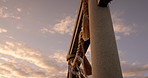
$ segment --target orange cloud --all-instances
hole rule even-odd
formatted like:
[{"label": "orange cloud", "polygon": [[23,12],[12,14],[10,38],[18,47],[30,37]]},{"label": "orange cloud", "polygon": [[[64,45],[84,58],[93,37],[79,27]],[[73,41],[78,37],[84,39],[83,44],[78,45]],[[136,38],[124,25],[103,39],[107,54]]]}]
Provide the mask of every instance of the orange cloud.
[{"label": "orange cloud", "polygon": [[[127,22],[123,19],[119,17],[122,16],[123,13],[116,11],[115,11],[111,13],[113,22],[113,25],[115,33],[119,33],[125,35],[130,35],[130,34],[135,32],[135,29],[133,28],[134,24],[129,26],[126,26],[128,25],[124,23]],[[116,39],[119,40],[121,39],[121,36],[117,35],[116,34]]]},{"label": "orange cloud", "polygon": [[8,31],[6,29],[0,28],[0,33],[4,33]]},{"label": "orange cloud", "polygon": [[18,16],[16,16],[12,13],[5,12],[8,10],[8,7],[2,6],[4,7],[0,7],[0,18],[9,18],[18,19],[18,20],[22,18]]},{"label": "orange cloud", "polygon": [[[47,78],[51,78],[64,75],[63,76],[65,77],[66,76],[67,64],[63,60],[65,56],[60,55],[53,55],[54,57],[47,57],[43,55],[40,51],[30,48],[26,45],[22,43],[16,42],[12,42],[6,41],[5,44],[0,44],[0,70],[0,77],[13,78],[13,77],[18,78]],[[60,59],[56,58],[58,56],[60,56]],[[15,72],[10,72],[13,71]],[[59,62],[60,61],[62,62]]]},{"label": "orange cloud", "polygon": [[148,73],[148,67],[144,67],[148,65],[146,64],[144,64],[144,65],[137,62],[131,63],[133,64],[129,64],[126,62],[124,63],[122,63],[123,76],[126,77],[140,78],[145,78],[145,73]]},{"label": "orange cloud", "polygon": [[65,17],[65,18],[60,20],[59,22],[54,25],[49,27],[45,27],[41,29],[41,32],[44,33],[48,32],[54,34],[54,33],[65,34],[70,34],[71,35],[72,34],[75,21],[75,18],[71,17],[72,16],[69,16]]}]

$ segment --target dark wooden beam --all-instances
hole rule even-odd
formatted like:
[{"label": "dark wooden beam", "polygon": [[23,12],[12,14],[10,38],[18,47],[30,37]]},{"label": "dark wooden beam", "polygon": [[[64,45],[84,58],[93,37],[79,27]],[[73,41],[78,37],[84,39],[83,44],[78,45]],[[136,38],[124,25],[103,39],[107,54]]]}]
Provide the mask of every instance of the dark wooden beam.
[{"label": "dark wooden beam", "polygon": [[108,3],[113,0],[98,0],[98,6],[103,7],[107,7]]}]

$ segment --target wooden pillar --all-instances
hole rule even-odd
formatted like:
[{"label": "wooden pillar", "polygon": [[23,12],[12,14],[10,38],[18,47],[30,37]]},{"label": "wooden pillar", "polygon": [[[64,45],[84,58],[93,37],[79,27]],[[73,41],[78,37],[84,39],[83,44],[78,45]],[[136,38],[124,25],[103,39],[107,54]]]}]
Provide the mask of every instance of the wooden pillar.
[{"label": "wooden pillar", "polygon": [[109,7],[99,7],[98,4],[97,0],[89,0],[89,13],[90,31],[90,35],[91,47],[92,65],[92,78],[122,78],[122,74],[120,64],[117,48],[116,43],[115,37],[113,29],[113,26],[110,13]]}]

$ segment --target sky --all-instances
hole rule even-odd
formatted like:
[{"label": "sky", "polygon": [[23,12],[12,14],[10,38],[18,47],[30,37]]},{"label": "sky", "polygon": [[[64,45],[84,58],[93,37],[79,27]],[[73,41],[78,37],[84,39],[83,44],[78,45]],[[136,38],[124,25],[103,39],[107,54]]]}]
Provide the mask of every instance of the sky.
[{"label": "sky", "polygon": [[[76,19],[78,9],[80,0],[0,0],[0,78],[66,78],[67,68],[66,55],[68,52]],[[147,0],[114,0],[109,4],[113,23],[115,33],[121,65],[124,78],[148,78],[148,60],[147,62],[148,56],[148,34],[147,36],[148,30],[148,24],[146,20],[148,20],[148,9]],[[91,50],[88,50],[87,54],[88,58],[91,58],[90,53],[91,55]]]}]

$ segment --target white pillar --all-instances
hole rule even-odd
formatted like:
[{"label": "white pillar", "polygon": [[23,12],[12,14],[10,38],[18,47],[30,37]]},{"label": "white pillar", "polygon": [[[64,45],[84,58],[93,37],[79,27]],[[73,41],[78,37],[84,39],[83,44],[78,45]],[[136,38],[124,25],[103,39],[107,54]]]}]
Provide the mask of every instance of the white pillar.
[{"label": "white pillar", "polygon": [[117,48],[115,38],[111,17],[109,9],[109,7],[99,7],[97,3],[97,0],[89,0],[89,13],[90,29],[90,33],[91,47],[92,65],[92,78],[122,78],[122,74],[120,64]]}]

